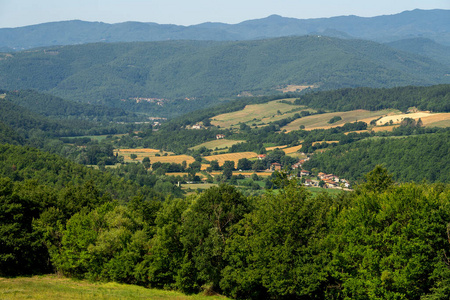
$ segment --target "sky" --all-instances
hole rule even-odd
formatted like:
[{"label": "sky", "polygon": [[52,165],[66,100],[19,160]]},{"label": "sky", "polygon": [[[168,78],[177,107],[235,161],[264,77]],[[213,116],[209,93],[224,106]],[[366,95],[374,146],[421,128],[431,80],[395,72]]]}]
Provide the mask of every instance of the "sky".
[{"label": "sky", "polygon": [[118,23],[128,21],[151,22],[162,24],[193,25],[208,22],[218,22],[234,24],[247,20],[263,18],[273,14],[300,19],[305,19],[349,15],[355,15],[363,17],[369,17],[394,14],[407,10],[420,9],[450,9],[450,0],[309,0],[187,0],[47,0],[0,0],[0,28],[17,27],[55,21],[73,20],[98,21],[108,23]]}]

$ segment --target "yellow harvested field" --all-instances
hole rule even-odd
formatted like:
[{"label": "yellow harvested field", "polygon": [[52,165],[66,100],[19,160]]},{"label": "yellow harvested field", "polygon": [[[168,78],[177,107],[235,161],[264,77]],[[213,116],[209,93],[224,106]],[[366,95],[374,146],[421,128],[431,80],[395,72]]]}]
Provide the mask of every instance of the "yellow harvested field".
[{"label": "yellow harvested field", "polygon": [[358,133],[359,134],[360,133],[369,132],[369,130],[357,130],[359,131],[354,131],[344,132],[345,135],[347,135],[351,133]]},{"label": "yellow harvested field", "polygon": [[[118,149],[114,150],[114,154],[118,154],[119,156],[123,156],[125,162],[131,162],[136,161],[134,162],[142,161],[144,157],[149,157],[152,163],[153,162],[158,161],[158,156],[154,156],[157,154],[162,155],[159,157],[169,157],[167,156],[162,156],[166,154],[170,156],[174,153],[172,152],[167,152],[165,151],[161,152],[160,150],[147,148],[143,148],[139,149]],[[134,160],[132,160],[130,156],[131,154],[134,154],[138,157]]]},{"label": "yellow harvested field", "polygon": [[433,127],[433,126],[440,127],[449,127],[450,125],[450,113],[435,113],[437,114],[432,114],[428,116],[422,117],[421,118],[423,125]]},{"label": "yellow harvested field", "polygon": [[283,149],[283,151],[287,154],[295,153],[296,152],[302,148],[302,145],[298,145],[298,146],[291,147]]},{"label": "yellow harvested field", "polygon": [[166,176],[181,176],[181,177],[189,175],[187,174],[189,173],[181,172],[172,172],[170,173],[165,173]]},{"label": "yellow harvested field", "polygon": [[211,149],[213,150],[217,148],[217,149],[221,149],[228,148],[238,143],[245,142],[245,140],[236,140],[218,139],[220,140],[215,140],[206,142],[190,148],[190,149],[194,150],[198,149],[202,147],[206,147],[207,149]]},{"label": "yellow harvested field", "polygon": [[281,103],[282,100],[276,100],[267,103],[248,105],[242,110],[234,112],[219,115],[212,118],[211,123],[216,126],[220,126],[222,128],[229,128],[233,126],[238,126],[239,123],[248,123],[248,125],[266,123],[270,121],[275,121],[292,116],[299,111],[289,112],[297,108],[305,108],[305,110],[312,111],[303,106],[290,105],[285,103]]},{"label": "yellow harvested field", "polygon": [[160,153],[160,150],[156,149],[147,148],[144,148],[140,149],[117,149],[116,151],[120,153],[127,154],[136,153],[134,154],[141,153]]},{"label": "yellow harvested field", "polygon": [[421,111],[423,112],[418,112],[406,114],[401,114],[391,115],[381,118],[377,123],[377,127],[371,129],[376,132],[383,131],[392,131],[396,126],[380,126],[391,122],[394,124],[400,124],[404,118],[410,118],[416,120],[420,118],[424,126],[433,127],[450,127],[450,113],[435,113],[425,112]]},{"label": "yellow harvested field", "polygon": [[184,155],[173,155],[171,156],[159,156],[151,157],[150,159],[151,163],[159,162],[164,163],[175,163],[180,164],[184,161],[186,161],[187,165],[188,165],[195,161],[195,160],[192,156]]},{"label": "yellow harvested field", "polygon": [[258,157],[256,156],[258,155],[254,152],[241,152],[237,153],[230,153],[215,155],[210,156],[206,156],[203,158],[209,161],[217,160],[220,166],[226,161],[235,161],[235,165],[236,167],[239,160],[240,159],[245,158],[249,159]]},{"label": "yellow harvested field", "polygon": [[389,131],[387,132],[393,131],[394,128],[398,127],[397,125],[394,125],[390,126],[380,126],[374,127],[373,126],[372,131],[376,132]]},{"label": "yellow harvested field", "polygon": [[429,112],[415,112],[417,113],[401,114],[392,115],[384,117],[377,121],[376,125],[383,125],[392,121],[393,124],[398,124],[405,118],[409,118],[417,120],[421,118],[423,122],[423,118],[439,115],[441,114],[433,114]]},{"label": "yellow harvested field", "polygon": [[[390,109],[388,110],[376,111],[358,110],[343,112],[337,112],[314,115],[294,120],[294,121],[281,128],[282,130],[284,129],[288,131],[299,130],[300,126],[304,125],[306,130],[321,129],[326,129],[335,127],[342,126],[346,123],[350,123],[358,121],[362,121],[368,123],[373,120],[399,111]],[[329,124],[328,121],[335,116],[339,116],[343,119],[332,124]]]},{"label": "yellow harvested field", "polygon": [[268,147],[264,148],[267,150],[265,151],[270,151],[274,150],[278,148],[278,149],[282,149],[287,147],[287,145],[283,145],[281,146],[276,146]]},{"label": "yellow harvested field", "polygon": [[326,142],[327,144],[338,143],[340,142],[338,141],[317,141],[312,143],[313,146],[317,144],[322,144],[320,143]]},{"label": "yellow harvested field", "polygon": [[[237,171],[233,171],[232,175],[238,176],[236,175],[251,176],[252,174],[256,174],[259,176],[263,177],[267,177],[272,175],[272,172],[258,172],[244,171],[241,172]],[[220,175],[223,173],[219,171],[212,171],[214,172],[210,172],[210,175],[215,176]]]}]

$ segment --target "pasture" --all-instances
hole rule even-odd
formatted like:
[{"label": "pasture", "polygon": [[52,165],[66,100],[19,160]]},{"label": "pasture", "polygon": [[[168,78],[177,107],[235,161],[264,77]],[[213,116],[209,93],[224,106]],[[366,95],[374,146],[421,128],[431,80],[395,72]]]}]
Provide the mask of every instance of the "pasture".
[{"label": "pasture", "polygon": [[0,278],[0,299],[42,299],[49,300],[72,299],[91,299],[95,300],[100,299],[150,299],[173,300],[219,300],[229,299],[222,296],[186,295],[179,292],[145,288],[140,286],[114,283],[93,283],[86,280],[75,280],[54,275],[46,275],[44,276],[23,277],[11,278]]},{"label": "pasture", "polygon": [[276,100],[267,103],[248,105],[242,110],[234,112],[218,115],[212,118],[211,123],[216,126],[220,126],[222,128],[228,128],[237,127],[240,122],[248,124],[246,125],[251,125],[255,124],[259,126],[270,122],[279,120],[293,116],[293,115],[299,111],[291,111],[296,109],[303,110],[314,111],[303,106],[292,105],[279,102],[283,100]]}]

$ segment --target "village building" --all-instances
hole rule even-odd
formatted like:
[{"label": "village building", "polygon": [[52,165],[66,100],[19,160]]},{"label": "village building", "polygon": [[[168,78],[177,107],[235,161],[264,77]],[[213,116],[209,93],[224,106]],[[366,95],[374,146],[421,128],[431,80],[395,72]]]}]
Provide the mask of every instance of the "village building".
[{"label": "village building", "polygon": [[226,138],[225,137],[225,135],[223,134],[217,134],[216,137],[217,140],[222,139]]},{"label": "village building", "polygon": [[302,163],[298,162],[292,165],[292,169],[297,169],[301,168],[301,164]]},{"label": "village building", "polygon": [[273,171],[278,171],[282,169],[282,168],[281,164],[277,163],[272,163],[270,169]]},{"label": "village building", "polygon": [[302,170],[300,173],[301,176],[307,176],[311,175],[311,172],[306,170]]}]

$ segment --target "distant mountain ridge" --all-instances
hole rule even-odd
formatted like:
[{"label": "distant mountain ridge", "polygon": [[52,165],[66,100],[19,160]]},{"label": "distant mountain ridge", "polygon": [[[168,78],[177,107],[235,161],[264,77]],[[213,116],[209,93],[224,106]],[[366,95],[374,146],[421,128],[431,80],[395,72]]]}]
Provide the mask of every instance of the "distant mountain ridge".
[{"label": "distant mountain ridge", "polygon": [[0,29],[0,50],[6,52],[41,47],[60,45],[69,45],[100,42],[124,42],[147,41],[182,40],[201,40],[224,41],[249,40],[287,36],[294,36],[316,34],[331,35],[332,37],[365,39],[380,42],[390,42],[413,38],[427,38],[441,44],[450,46],[450,10],[417,10],[394,14],[367,18],[354,16],[344,16],[328,18],[306,19],[285,18],[277,15],[273,15],[266,18],[246,21],[236,24],[212,23],[205,23],[189,26],[184,26],[152,23],[130,22],[111,24],[98,22],[72,21],[54,22],[15,28],[6,28]]}]

